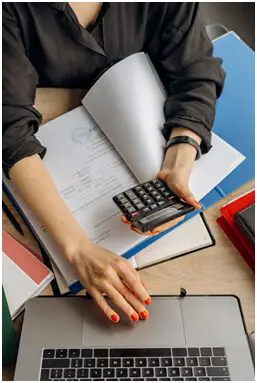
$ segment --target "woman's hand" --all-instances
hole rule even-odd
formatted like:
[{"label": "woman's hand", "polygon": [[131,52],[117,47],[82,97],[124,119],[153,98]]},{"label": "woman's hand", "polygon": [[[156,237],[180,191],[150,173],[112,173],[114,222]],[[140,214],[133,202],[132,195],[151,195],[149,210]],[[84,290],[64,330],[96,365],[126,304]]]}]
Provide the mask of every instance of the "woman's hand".
[{"label": "woman's hand", "polygon": [[[201,206],[192,193],[189,188],[189,178],[195,161],[196,153],[196,149],[188,144],[178,144],[170,147],[166,152],[162,168],[157,177],[164,181],[177,196],[192,206],[196,209],[200,209]],[[129,224],[131,229],[139,234],[155,235],[170,228],[175,225],[185,217],[181,217],[156,228],[150,232],[146,233],[142,233],[136,228],[122,215],[121,219],[123,223]],[[182,128],[173,129],[171,137],[182,136],[188,136],[196,140],[200,146],[201,138],[190,130]]]},{"label": "woman's hand", "polygon": [[90,243],[86,240],[82,239],[72,250],[67,251],[66,256],[79,276],[82,283],[86,289],[94,299],[107,318],[114,322],[118,322],[120,318],[118,314],[108,303],[103,294],[106,294],[114,304],[122,310],[132,322],[136,322],[140,318],[145,320],[149,316],[145,306],[151,304],[151,299],[140,279],[139,273],[132,267],[128,261],[110,251]]}]

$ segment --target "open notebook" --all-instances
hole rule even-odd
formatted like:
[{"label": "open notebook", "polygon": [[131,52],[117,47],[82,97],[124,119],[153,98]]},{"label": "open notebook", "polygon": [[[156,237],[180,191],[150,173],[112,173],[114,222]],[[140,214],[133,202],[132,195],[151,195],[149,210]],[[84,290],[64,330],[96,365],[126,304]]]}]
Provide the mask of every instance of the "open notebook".
[{"label": "open notebook", "polygon": [[[161,132],[164,123],[163,106],[165,98],[165,91],[148,57],[143,53],[137,53],[119,62],[104,73],[83,99],[81,106],[44,125],[37,134],[37,138],[48,148],[44,161],[59,191],[70,210],[92,241],[128,258],[137,252],[137,246],[144,241],[143,247],[152,241],[133,232],[120,222],[120,213],[112,201],[113,196],[139,183],[155,177],[160,169],[163,158],[164,139]],[[190,188],[199,201],[206,195],[244,160],[244,156],[219,137],[213,133],[212,150],[195,162],[190,181]],[[5,186],[23,212],[38,237],[62,273],[68,284],[75,290],[76,277],[72,274],[69,264],[64,261],[62,256],[49,235],[22,200],[12,184],[4,178]]]}]

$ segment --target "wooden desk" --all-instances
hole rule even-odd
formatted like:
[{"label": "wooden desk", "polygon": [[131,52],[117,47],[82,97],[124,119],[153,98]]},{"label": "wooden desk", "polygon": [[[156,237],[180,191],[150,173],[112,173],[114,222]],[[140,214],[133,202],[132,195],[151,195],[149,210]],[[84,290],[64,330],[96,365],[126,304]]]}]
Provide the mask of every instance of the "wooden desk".
[{"label": "wooden desk", "polygon": [[[139,271],[149,290],[150,294],[179,294],[181,286],[185,288],[189,294],[232,294],[236,295],[240,298],[244,314],[248,332],[254,330],[254,274],[248,267],[232,244],[216,223],[219,213],[219,208],[225,203],[240,195],[254,187],[254,182],[251,181],[221,201],[205,211],[205,215],[216,240],[216,246],[196,252],[192,254]],[[37,109],[43,114],[45,122],[54,118],[79,105],[81,99],[85,92],[81,90],[39,89],[37,93],[36,104]],[[27,228],[18,216],[18,220],[21,224],[25,233],[25,237],[21,237],[12,226],[5,215],[3,213],[3,228],[23,242],[32,249],[36,250],[37,246],[35,241]],[[14,367],[3,369],[3,380],[12,380]],[[19,318],[15,324],[18,335],[20,332],[23,318]],[[17,218],[17,215],[7,199],[3,196],[4,199]],[[51,289],[47,288],[43,294],[52,294]]]}]

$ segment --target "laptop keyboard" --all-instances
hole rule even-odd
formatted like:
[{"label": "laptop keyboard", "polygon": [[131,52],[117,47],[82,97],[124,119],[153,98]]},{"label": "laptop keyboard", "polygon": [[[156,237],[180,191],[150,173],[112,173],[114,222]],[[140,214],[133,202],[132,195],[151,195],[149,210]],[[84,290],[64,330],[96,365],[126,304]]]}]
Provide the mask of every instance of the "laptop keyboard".
[{"label": "laptop keyboard", "polygon": [[229,370],[226,357],[225,348],[222,347],[206,348],[166,348],[132,349],[133,348],[124,349],[44,349],[43,352],[40,376],[41,381],[49,380],[90,381],[101,381],[105,380],[110,381],[157,381],[155,380],[164,381],[217,381],[230,380]]}]

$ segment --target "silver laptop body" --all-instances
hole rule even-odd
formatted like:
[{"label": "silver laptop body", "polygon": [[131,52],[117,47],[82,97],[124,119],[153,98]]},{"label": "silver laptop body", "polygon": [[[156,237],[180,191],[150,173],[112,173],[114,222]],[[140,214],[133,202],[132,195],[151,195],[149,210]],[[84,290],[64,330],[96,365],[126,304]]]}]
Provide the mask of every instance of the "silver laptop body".
[{"label": "silver laptop body", "polygon": [[[235,296],[188,296],[184,297],[164,296],[154,296],[149,307],[149,320],[132,323],[121,314],[121,321],[115,325],[105,318],[93,301],[84,297],[66,297],[62,298],[46,297],[39,297],[29,301],[26,308],[15,375],[15,380],[24,381],[34,381],[42,379],[42,370],[48,370],[50,377],[57,379],[61,370],[62,378],[70,376],[68,370],[72,367],[73,372],[84,368],[86,353],[82,358],[82,349],[94,353],[96,349],[101,357],[101,349],[107,349],[109,362],[112,355],[119,356],[121,367],[127,362],[121,358],[129,355],[130,349],[139,349],[143,352],[160,349],[171,352],[171,358],[162,358],[163,354],[145,362],[144,358],[140,361],[135,362],[134,369],[128,374],[141,373],[148,374],[148,363],[159,363],[158,375],[164,372],[180,373],[179,378],[167,378],[171,380],[190,380],[189,372],[211,371],[216,375],[217,367],[208,366],[209,361],[219,360],[219,350],[225,350],[225,355],[220,360],[226,360],[227,367],[218,367],[224,369],[222,380],[243,381],[254,381],[254,370],[252,357],[244,324],[239,301]],[[67,361],[70,352],[71,358],[69,367],[57,368],[58,373],[51,371],[55,351],[59,349],[58,360],[62,358]],[[194,357],[191,352],[198,349],[200,354]],[[88,380],[95,380],[89,374],[94,372],[87,368],[89,372]],[[203,366],[199,365],[200,359],[207,364]],[[218,380],[222,378],[215,376],[209,380]],[[197,366],[186,364],[198,361]],[[42,361],[42,356],[53,358]],[[96,361],[96,365],[106,362]],[[72,363],[72,359],[81,359]],[[170,365],[163,364],[170,360]],[[115,368],[114,378],[118,373]],[[208,356],[210,349],[213,354]],[[107,377],[109,372],[103,372]],[[145,363],[139,368],[140,363]]]}]

